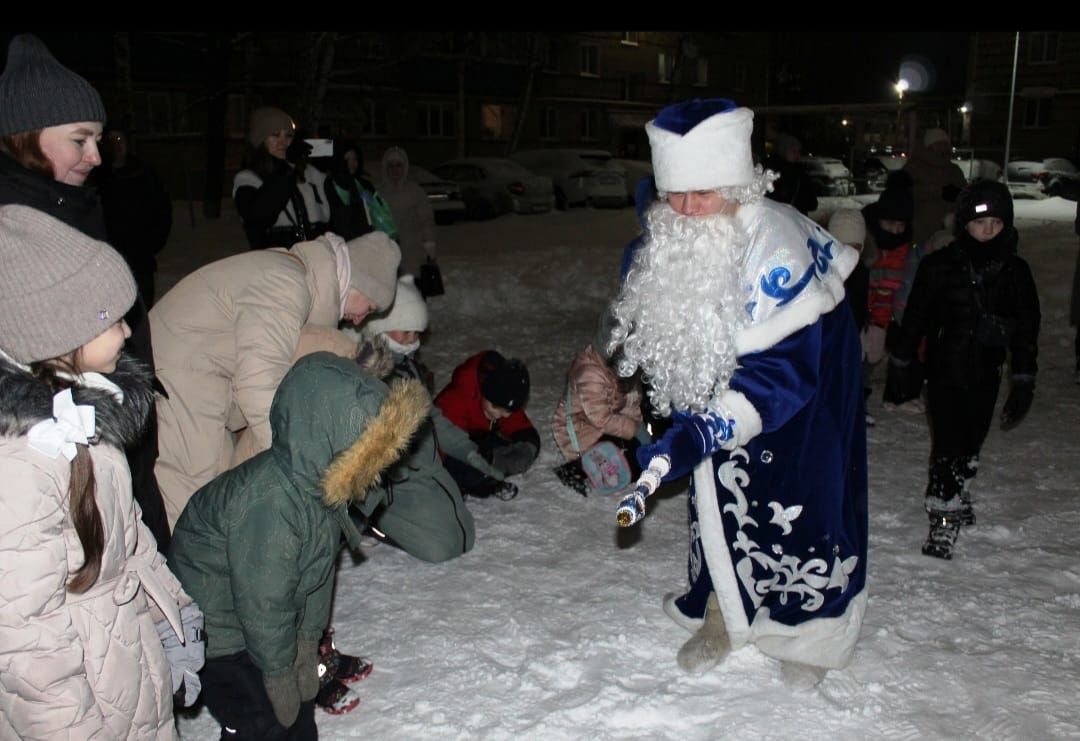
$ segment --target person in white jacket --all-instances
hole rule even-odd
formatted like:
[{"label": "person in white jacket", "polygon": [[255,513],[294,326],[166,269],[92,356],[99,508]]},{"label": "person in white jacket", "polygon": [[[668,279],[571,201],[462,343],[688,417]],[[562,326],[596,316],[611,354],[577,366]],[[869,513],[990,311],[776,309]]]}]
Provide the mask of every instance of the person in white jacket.
[{"label": "person in white jacket", "polygon": [[402,256],[399,274],[410,274],[419,277],[421,267],[427,260],[436,261],[436,233],[433,209],[422,186],[408,178],[409,161],[406,152],[399,147],[390,147],[382,156],[383,178],[380,193],[390,207],[397,230]]},{"label": "person in white jacket", "polygon": [[130,331],[122,318],[136,298],[135,282],[122,257],[106,245],[35,209],[19,205],[0,206],[0,479],[3,483],[0,516],[0,738],[40,739],[77,738],[176,739],[173,717],[174,691],[189,706],[199,692],[198,670],[202,667],[201,612],[167,567],[133,497],[131,479],[123,448],[139,437],[153,404],[152,373],[142,362],[120,353]]}]

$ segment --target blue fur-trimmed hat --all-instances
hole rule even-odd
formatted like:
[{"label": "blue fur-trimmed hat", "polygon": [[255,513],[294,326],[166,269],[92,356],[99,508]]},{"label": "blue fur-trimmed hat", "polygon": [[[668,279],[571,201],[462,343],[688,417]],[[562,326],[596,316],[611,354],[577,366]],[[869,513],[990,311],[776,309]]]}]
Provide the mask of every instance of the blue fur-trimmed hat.
[{"label": "blue fur-trimmed hat", "polygon": [[657,190],[663,192],[684,192],[747,184],[753,181],[755,174],[750,142],[753,129],[753,112],[727,99],[695,99],[671,105],[661,110],[657,116],[645,126],[652,150],[652,159]]}]

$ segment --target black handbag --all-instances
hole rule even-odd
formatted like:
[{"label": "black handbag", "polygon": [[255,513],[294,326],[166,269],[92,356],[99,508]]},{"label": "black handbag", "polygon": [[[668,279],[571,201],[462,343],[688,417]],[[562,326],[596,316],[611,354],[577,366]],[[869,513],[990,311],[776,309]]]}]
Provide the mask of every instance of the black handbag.
[{"label": "black handbag", "polygon": [[416,285],[424,298],[443,295],[445,293],[443,281],[440,269],[435,261],[429,258],[420,268],[419,276],[417,276]]}]

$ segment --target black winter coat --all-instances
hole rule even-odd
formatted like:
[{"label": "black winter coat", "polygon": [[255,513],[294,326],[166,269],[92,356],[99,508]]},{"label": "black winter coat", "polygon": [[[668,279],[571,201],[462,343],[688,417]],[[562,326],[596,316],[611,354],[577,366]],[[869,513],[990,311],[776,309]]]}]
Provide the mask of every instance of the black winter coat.
[{"label": "black winter coat", "polygon": [[[106,225],[96,188],[71,186],[26,168],[4,153],[0,153],[0,205],[17,204],[28,206],[44,212],[97,240],[107,241]],[[125,449],[132,478],[133,492],[143,511],[143,520],[158,541],[159,550],[164,551],[169,542],[169,532],[163,504],[154,473],[154,468],[158,454],[156,409],[151,408],[146,430],[139,441]],[[133,333],[125,345],[128,351],[149,368],[154,367],[148,310],[139,296],[125,318]]]},{"label": "black winter coat", "polygon": [[0,205],[15,204],[25,205],[46,213],[97,240],[107,241],[106,227],[96,188],[91,187],[81,187],[69,185],[24,167],[6,154],[0,152]]},{"label": "black winter coat", "polygon": [[927,375],[932,382],[967,388],[997,382],[998,370],[1011,352],[1011,374],[1035,377],[1037,370],[1038,336],[1041,318],[1037,289],[1028,264],[1015,254],[1017,235],[1011,226],[990,242],[982,244],[965,234],[945,248],[926,257],[919,265],[894,354],[901,360],[913,359],[922,338],[927,337]]},{"label": "black winter coat", "polygon": [[781,176],[773,184],[773,190],[766,194],[770,199],[791,205],[805,216],[818,208],[818,200],[814,190],[814,183],[804,168],[800,165],[772,155],[766,160],[765,165],[767,169],[777,172]]}]

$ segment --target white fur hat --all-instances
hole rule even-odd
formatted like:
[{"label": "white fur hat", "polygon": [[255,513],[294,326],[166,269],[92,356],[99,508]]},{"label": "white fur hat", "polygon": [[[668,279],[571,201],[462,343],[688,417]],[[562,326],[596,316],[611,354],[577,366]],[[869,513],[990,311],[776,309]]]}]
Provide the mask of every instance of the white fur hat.
[{"label": "white fur hat", "polygon": [[412,331],[423,332],[428,327],[428,315],[426,303],[419,290],[415,286],[414,278],[410,273],[398,279],[396,294],[391,308],[386,314],[375,317],[365,325],[372,335],[393,331]]},{"label": "white fur hat", "polygon": [[666,107],[645,126],[652,150],[652,160],[657,190],[663,192],[685,192],[752,183],[755,176],[750,140],[753,129],[753,111],[725,99],[695,99]]},{"label": "white fur hat", "polygon": [[841,242],[848,245],[864,245],[866,229],[864,218],[859,210],[849,209],[839,209],[833,213],[828,222],[828,232]]}]

